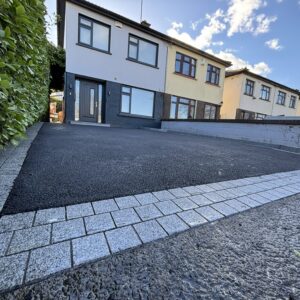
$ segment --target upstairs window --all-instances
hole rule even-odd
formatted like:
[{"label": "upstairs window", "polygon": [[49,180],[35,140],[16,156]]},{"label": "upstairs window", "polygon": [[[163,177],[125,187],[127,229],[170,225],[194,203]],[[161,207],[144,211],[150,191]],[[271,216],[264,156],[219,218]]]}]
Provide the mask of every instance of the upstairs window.
[{"label": "upstairs window", "polygon": [[105,52],[109,52],[110,48],[110,26],[91,19],[86,17],[80,16],[79,17],[79,44],[82,45],[86,46]]},{"label": "upstairs window", "polygon": [[291,108],[295,108],[296,106],[296,96],[291,95],[293,96],[290,97],[290,101],[289,106]]},{"label": "upstairs window", "polygon": [[260,99],[267,101],[269,101],[270,97],[270,87],[263,85],[262,84]]},{"label": "upstairs window", "polygon": [[191,57],[180,53],[176,53],[175,71],[176,73],[195,78],[196,66],[196,59],[195,59]]},{"label": "upstairs window", "polygon": [[246,80],[245,91],[245,95],[252,96],[253,96],[254,92],[254,81],[248,79]]},{"label": "upstairs window", "polygon": [[208,64],[207,70],[206,81],[207,82],[212,84],[219,85],[220,73],[220,68],[216,67],[212,65]]},{"label": "upstairs window", "polygon": [[128,59],[141,63],[145,64],[150,66],[157,67],[157,66],[158,44],[154,43],[138,37],[131,35],[129,35],[128,57]]},{"label": "upstairs window", "polygon": [[285,93],[281,91],[279,91],[278,94],[277,100],[277,104],[282,105],[284,106],[285,104],[286,97],[286,93]]}]

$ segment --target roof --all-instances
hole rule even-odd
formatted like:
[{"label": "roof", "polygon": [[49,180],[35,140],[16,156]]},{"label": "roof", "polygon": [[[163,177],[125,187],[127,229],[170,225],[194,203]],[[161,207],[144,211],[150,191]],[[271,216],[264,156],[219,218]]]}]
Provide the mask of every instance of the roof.
[{"label": "roof", "polygon": [[283,89],[287,90],[300,96],[300,92],[298,89],[294,89],[279,83],[262,76],[254,73],[250,71],[250,70],[246,68],[243,68],[241,69],[226,71],[226,73],[225,77],[229,77],[237,75],[244,74],[255,78],[263,81],[280,88]]},{"label": "roof", "polygon": [[57,29],[58,45],[63,46],[64,36],[65,10],[66,2],[72,3],[112,19],[120,22],[138,30],[153,36],[157,38],[191,51],[208,59],[210,59],[223,65],[226,67],[231,67],[231,62],[223,60],[215,56],[180,41],[162,33],[151,28],[134,21],[123,16],[84,0],[57,0],[57,13],[60,17],[58,20]]}]

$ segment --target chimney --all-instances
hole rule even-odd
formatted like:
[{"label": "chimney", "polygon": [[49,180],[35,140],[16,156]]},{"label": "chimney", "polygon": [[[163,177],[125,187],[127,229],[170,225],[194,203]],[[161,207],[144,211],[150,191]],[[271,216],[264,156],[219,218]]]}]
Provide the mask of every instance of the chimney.
[{"label": "chimney", "polygon": [[151,24],[149,23],[145,20],[144,19],[141,23],[141,25],[145,27],[150,28]]}]

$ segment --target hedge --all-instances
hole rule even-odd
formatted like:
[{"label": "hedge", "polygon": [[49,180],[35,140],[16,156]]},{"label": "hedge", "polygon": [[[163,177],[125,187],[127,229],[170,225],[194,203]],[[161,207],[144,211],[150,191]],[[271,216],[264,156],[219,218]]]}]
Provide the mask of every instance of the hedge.
[{"label": "hedge", "polygon": [[10,141],[13,144],[17,144],[19,138],[25,136],[26,128],[41,118],[47,110],[48,106],[49,64],[47,53],[47,46],[45,20],[44,17],[46,12],[44,1],[40,0],[0,0],[0,105],[0,147],[2,147]]}]

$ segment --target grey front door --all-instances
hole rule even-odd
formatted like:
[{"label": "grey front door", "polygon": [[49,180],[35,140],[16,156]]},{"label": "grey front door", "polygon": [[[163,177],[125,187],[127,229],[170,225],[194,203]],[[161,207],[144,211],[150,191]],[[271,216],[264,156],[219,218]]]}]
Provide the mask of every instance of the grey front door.
[{"label": "grey front door", "polygon": [[98,112],[98,84],[93,82],[88,81],[80,80],[80,87],[79,108],[79,117],[80,121],[89,122],[97,122]]}]

